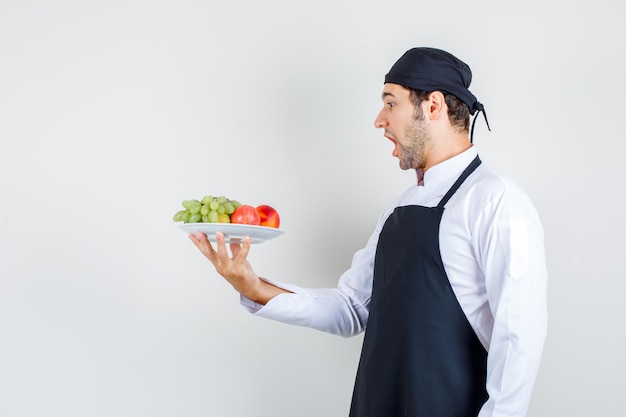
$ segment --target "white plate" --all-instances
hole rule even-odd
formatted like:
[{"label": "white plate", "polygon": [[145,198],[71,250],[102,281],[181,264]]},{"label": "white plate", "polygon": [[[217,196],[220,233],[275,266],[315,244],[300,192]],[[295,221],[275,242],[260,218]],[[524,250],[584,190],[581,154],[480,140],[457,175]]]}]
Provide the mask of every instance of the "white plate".
[{"label": "white plate", "polygon": [[248,235],[251,239],[251,243],[262,243],[267,240],[274,238],[284,233],[284,231],[273,227],[246,225],[248,224],[218,223],[183,223],[179,225],[180,229],[189,234],[194,234],[198,232],[202,232],[206,234],[208,239],[214,243],[216,240],[215,235],[218,231],[224,233],[226,243],[242,243],[244,238]]}]

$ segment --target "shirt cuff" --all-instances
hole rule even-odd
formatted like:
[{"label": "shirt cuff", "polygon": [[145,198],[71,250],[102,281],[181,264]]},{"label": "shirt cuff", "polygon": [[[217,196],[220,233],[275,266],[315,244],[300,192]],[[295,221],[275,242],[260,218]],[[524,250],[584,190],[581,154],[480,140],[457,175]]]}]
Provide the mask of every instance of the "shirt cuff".
[{"label": "shirt cuff", "polygon": [[[270,299],[266,305],[261,304],[251,300],[248,298],[240,294],[240,303],[249,313],[257,315],[259,312],[262,316],[262,311],[272,303],[272,301],[282,296],[288,295],[290,294],[280,294]],[[297,294],[307,294],[307,291],[302,288],[292,284],[278,282],[266,278],[260,277],[261,280],[275,286],[291,292]]]}]

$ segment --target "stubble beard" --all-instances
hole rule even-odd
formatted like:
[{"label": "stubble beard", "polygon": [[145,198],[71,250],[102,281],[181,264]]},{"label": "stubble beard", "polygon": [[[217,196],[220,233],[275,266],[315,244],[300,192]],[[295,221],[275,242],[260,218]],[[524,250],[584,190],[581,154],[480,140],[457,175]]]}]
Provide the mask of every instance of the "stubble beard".
[{"label": "stubble beard", "polygon": [[407,141],[406,145],[397,144],[400,148],[400,158],[399,160],[400,168],[404,170],[411,169],[423,169],[426,163],[425,156],[425,150],[426,146],[432,138],[426,128],[423,116],[416,115],[413,125],[406,127],[404,134]]}]

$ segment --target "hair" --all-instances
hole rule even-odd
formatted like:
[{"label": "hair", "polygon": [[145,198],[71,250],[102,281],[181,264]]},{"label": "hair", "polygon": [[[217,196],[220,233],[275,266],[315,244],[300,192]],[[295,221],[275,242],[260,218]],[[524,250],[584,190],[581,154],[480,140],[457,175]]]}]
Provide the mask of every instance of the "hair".
[{"label": "hair", "polygon": [[[452,126],[459,132],[469,132],[470,116],[469,107],[463,102],[455,96],[451,94],[442,91],[448,110],[448,118]],[[429,97],[432,91],[414,90],[416,89],[407,88],[410,92],[410,97],[415,107],[415,116],[417,120],[423,118],[423,114],[421,108],[421,103]]]}]

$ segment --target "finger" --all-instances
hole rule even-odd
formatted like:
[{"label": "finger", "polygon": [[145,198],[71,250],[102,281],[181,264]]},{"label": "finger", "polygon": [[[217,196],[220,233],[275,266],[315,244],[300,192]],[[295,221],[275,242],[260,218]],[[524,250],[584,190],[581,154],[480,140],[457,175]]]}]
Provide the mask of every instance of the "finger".
[{"label": "finger", "polygon": [[190,233],[189,237],[196,247],[208,258],[212,261],[215,256],[215,251],[213,247],[206,234],[202,232],[198,232],[195,235]]},{"label": "finger", "polygon": [[196,233],[198,234],[189,234],[188,237],[194,244],[198,249],[202,249],[203,244],[202,239],[203,241],[203,234],[205,240],[207,236],[200,232]]},{"label": "finger", "polygon": [[241,248],[241,243],[231,243],[230,246],[230,248],[233,258],[237,256]]},{"label": "finger", "polygon": [[228,253],[226,247],[224,234],[221,232],[217,232],[216,235],[216,239],[217,249],[216,253],[218,258],[223,261],[229,259]]},{"label": "finger", "polygon": [[195,245],[196,244],[199,243],[198,237],[197,237],[193,234],[188,234],[188,238],[193,241]]},{"label": "finger", "polygon": [[251,238],[248,236],[246,236],[243,241],[243,243],[239,248],[237,251],[236,256],[234,253],[234,263],[240,265],[246,262],[247,258],[251,245]]}]

